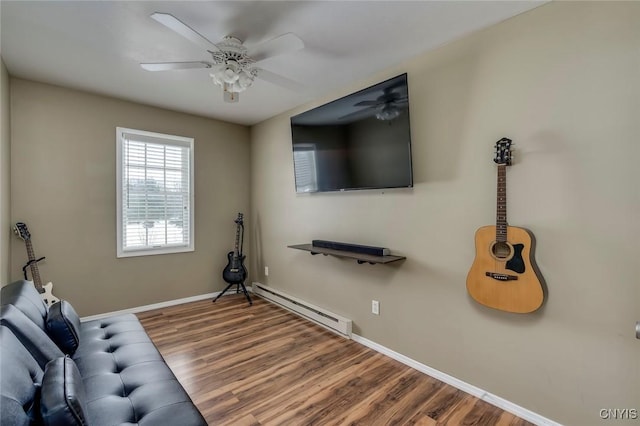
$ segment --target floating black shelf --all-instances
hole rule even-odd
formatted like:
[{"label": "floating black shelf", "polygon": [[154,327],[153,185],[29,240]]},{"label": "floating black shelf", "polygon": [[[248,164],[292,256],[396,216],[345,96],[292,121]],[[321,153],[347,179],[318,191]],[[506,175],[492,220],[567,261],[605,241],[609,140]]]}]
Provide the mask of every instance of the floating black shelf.
[{"label": "floating black shelf", "polygon": [[380,256],[370,255],[348,251],[331,249],[314,246],[311,244],[300,244],[298,245],[288,245],[289,248],[301,250],[310,252],[313,255],[319,254],[330,255],[338,257],[355,259],[360,264],[366,263],[375,264],[385,264],[405,259],[407,257],[390,255]]}]

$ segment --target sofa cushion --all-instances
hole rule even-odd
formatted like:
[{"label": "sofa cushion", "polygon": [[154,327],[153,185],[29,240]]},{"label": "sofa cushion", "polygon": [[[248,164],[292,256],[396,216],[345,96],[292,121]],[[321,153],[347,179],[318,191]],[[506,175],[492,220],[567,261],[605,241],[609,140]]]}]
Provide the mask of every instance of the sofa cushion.
[{"label": "sofa cushion", "polygon": [[46,365],[42,382],[40,408],[43,422],[48,426],[60,426],[87,425],[86,406],[84,386],[81,376],[75,364],[71,358],[66,356],[54,359]]},{"label": "sofa cushion", "polygon": [[2,381],[0,388],[0,424],[16,426],[40,424],[40,412],[38,404],[40,397],[40,385],[43,375],[43,371],[36,361],[9,328],[0,325],[0,377]]},{"label": "sofa cushion", "polygon": [[20,309],[13,305],[4,305],[0,307],[0,323],[11,330],[12,332],[38,363],[43,371],[47,363],[53,359],[64,355],[57,345],[53,341],[47,333],[27,317]]},{"label": "sofa cushion", "polygon": [[73,355],[80,344],[80,320],[77,314],[71,305],[67,301],[62,300],[49,307],[46,323],[47,332],[52,339],[65,354]]},{"label": "sofa cushion", "polygon": [[202,426],[207,424],[180,384],[175,378],[168,380],[158,380],[145,384],[122,395],[109,395],[88,403],[91,423],[95,425],[134,424],[140,426],[176,425],[183,426]]}]

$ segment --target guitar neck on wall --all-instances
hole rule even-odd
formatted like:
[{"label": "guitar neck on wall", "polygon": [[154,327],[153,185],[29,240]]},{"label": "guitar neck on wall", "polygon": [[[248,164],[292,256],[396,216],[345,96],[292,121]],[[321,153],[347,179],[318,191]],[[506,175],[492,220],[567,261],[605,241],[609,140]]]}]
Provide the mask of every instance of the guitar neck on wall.
[{"label": "guitar neck on wall", "polygon": [[482,227],[477,230],[475,238],[476,256],[467,277],[467,289],[472,298],[481,304],[495,309],[517,313],[527,313],[535,311],[542,305],[544,298],[542,279],[536,266],[533,251],[533,236],[530,231],[523,228],[508,226],[507,217],[506,167],[511,165],[512,156],[511,151],[512,140],[503,138],[495,144],[496,153],[494,161],[497,165],[496,225]]},{"label": "guitar neck on wall", "polygon": [[41,295],[41,296],[48,307],[60,300],[52,294],[53,283],[49,282],[43,286],[38,267],[38,262],[42,261],[46,257],[36,258],[31,240],[31,236],[26,224],[21,222],[17,222],[14,227],[14,232],[25,242],[26,250],[27,248],[28,261],[23,268],[24,277],[27,279],[27,269],[30,269],[33,284]]}]

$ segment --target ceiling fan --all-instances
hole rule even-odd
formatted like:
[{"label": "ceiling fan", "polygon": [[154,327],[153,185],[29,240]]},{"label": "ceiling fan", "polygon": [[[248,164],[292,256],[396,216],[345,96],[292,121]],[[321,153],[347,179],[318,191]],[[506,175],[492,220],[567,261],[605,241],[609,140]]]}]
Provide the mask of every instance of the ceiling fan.
[{"label": "ceiling fan", "polygon": [[211,56],[211,61],[168,62],[156,63],[140,63],[142,68],[149,71],[161,71],[206,68],[212,70],[211,76],[215,84],[222,86],[223,90],[223,98],[225,102],[239,102],[239,93],[250,87],[256,77],[277,85],[293,90],[300,90],[302,85],[285,77],[256,66],[261,61],[278,55],[295,51],[304,48],[304,42],[293,33],[287,33],[248,49],[237,37],[228,36],[218,43],[213,43],[203,36],[170,14],[157,12],[152,14],[151,18],[164,25],[192,42],[205,49]]},{"label": "ceiling fan", "polygon": [[352,107],[367,107],[340,117],[341,120],[357,119],[375,115],[378,120],[385,121],[389,121],[399,116],[402,110],[406,108],[408,104],[408,94],[395,91],[396,86],[391,86],[383,89],[383,94],[374,100],[367,100],[356,103]]}]

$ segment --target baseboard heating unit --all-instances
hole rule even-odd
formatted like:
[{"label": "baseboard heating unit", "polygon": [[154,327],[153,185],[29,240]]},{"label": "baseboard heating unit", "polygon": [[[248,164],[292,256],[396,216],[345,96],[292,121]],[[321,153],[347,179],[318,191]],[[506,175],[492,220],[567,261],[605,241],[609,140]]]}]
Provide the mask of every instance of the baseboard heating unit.
[{"label": "baseboard heating unit", "polygon": [[321,325],[346,337],[351,338],[352,330],[352,320],[340,316],[327,310],[313,305],[268,286],[254,282],[252,290],[256,294],[290,311]]}]

